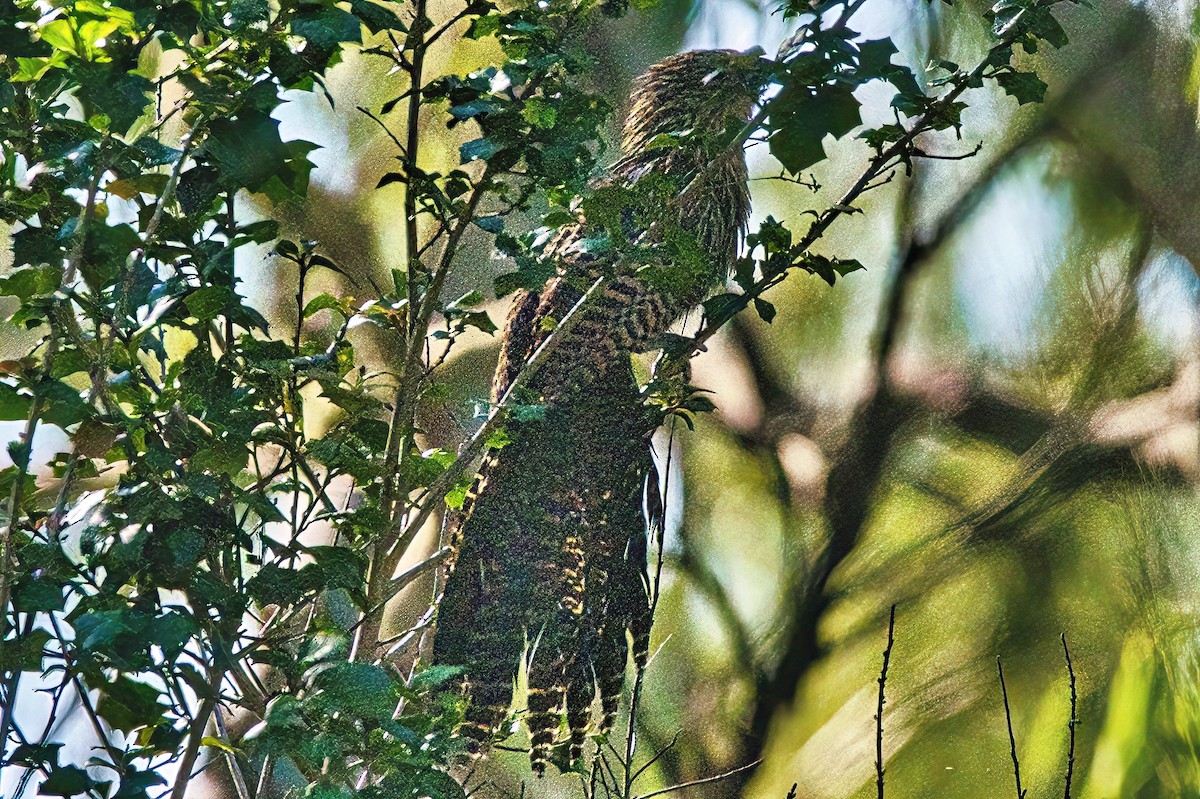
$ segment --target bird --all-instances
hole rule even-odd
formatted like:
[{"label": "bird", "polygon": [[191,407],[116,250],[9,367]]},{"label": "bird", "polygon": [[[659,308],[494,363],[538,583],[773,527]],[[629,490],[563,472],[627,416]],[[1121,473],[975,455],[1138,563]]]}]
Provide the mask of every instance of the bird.
[{"label": "bird", "polygon": [[[518,292],[508,316],[492,388],[493,403],[506,398],[533,354],[573,308],[580,317],[512,400],[516,409],[505,420],[505,442],[487,452],[461,511],[449,523],[450,561],[438,610],[432,657],[435,663],[460,666],[467,705],[459,732],[472,756],[486,753],[509,714],[520,664],[525,659],[531,768],[542,777],[565,722],[568,767],[579,762],[588,732],[606,733],[613,726],[631,653],[637,669],[645,667],[650,631],[650,595],[646,567],[649,525],[655,522],[657,476],[649,442],[658,421],[645,411],[630,355],[658,348],[671,325],[721,285],[731,271],[750,213],[747,167],[741,141],[729,134],[747,125],[772,65],[756,50],[692,50],[664,59],[634,81],[618,159],[595,186],[618,198],[653,192],[657,210],[648,216],[632,207],[619,208],[617,235],[637,244],[634,255],[600,256],[589,247],[597,225],[584,216],[559,230],[543,251],[556,265],[555,275],[539,289]],[[670,248],[671,230],[693,242],[690,260]],[[604,289],[580,303],[591,285]],[[669,251],[654,265],[656,250]]]}]

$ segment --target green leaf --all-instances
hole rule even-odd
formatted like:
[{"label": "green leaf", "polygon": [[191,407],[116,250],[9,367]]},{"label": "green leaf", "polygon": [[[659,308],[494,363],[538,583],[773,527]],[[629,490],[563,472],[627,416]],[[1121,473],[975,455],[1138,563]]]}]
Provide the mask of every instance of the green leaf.
[{"label": "green leaf", "polygon": [[1048,85],[1035,74],[1030,72],[1014,71],[1008,72],[1002,72],[994,76],[996,81],[1006,93],[1012,96],[1022,105],[1028,103],[1043,102]]},{"label": "green leaf", "polygon": [[506,446],[512,442],[512,438],[503,427],[499,427],[490,434],[485,443],[485,447],[490,450],[499,450]]},{"label": "green leaf", "polygon": [[291,24],[291,33],[307,40],[322,50],[333,51],[343,42],[361,42],[361,30],[359,18],[348,12],[336,7],[322,7],[315,11],[300,14],[293,18]]},{"label": "green leaf", "polygon": [[[111,799],[150,799],[149,789],[161,785],[166,785],[168,781],[164,777],[153,771],[138,771],[131,766],[127,766],[121,775],[120,783],[117,793],[113,795]],[[149,738],[153,743],[162,730],[168,731],[168,737],[174,729],[164,723],[155,727]],[[178,748],[178,743],[168,747],[165,742],[158,742],[157,751],[168,751]]]},{"label": "green leaf", "polygon": [[79,96],[96,109],[109,117],[113,130],[122,133],[128,130],[150,105],[153,83],[143,76],[129,72],[123,72],[111,64],[82,64],[76,71],[81,84]]},{"label": "green leaf", "polygon": [[54,48],[76,56],[80,56],[78,49],[75,32],[70,19],[63,17],[59,17],[44,25],[40,26],[37,30],[40,39]]},{"label": "green leaf", "polygon": [[64,606],[63,587],[54,580],[50,579],[36,579],[28,578],[21,581],[18,585],[12,598],[13,606],[16,610],[28,613],[57,611],[62,610]]},{"label": "green leaf", "polygon": [[268,0],[233,0],[230,12],[234,29],[242,29],[250,26],[258,22],[263,22],[269,20],[269,5]]},{"label": "green leaf", "polygon": [[321,582],[319,573],[314,569],[307,567],[299,570],[283,568],[271,563],[262,567],[247,583],[246,588],[248,595],[262,605],[275,604],[286,606],[299,601],[303,596],[319,587]]},{"label": "green leaf", "polygon": [[855,259],[833,259],[833,267],[839,276],[844,276],[852,272],[861,270],[865,270],[865,266]]},{"label": "green leaf", "polygon": [[409,29],[394,12],[382,5],[366,0],[351,0],[351,12],[373,33],[377,33],[383,30],[396,30],[407,33]]},{"label": "green leaf", "polygon": [[408,180],[406,175],[399,172],[389,172],[382,176],[377,183],[375,187],[377,189],[384,187],[393,183],[402,183],[407,184]]},{"label": "green leaf", "polygon": [[776,316],[776,309],[773,304],[760,298],[755,298],[753,301],[754,307],[760,318],[765,322],[770,324]]},{"label": "green leaf", "polygon": [[32,409],[32,396],[20,394],[17,388],[4,382],[0,382],[0,421],[19,421],[28,419]]},{"label": "green leaf", "polygon": [[211,736],[205,736],[201,738],[201,746],[211,747],[227,753],[236,755],[241,753],[228,743],[218,738]]},{"label": "green leaf", "polygon": [[785,89],[771,106],[769,147],[772,155],[793,175],[826,158],[822,141],[827,134],[838,138],[860,124],[859,104],[847,86],[830,87],[824,88],[816,94],[809,94],[806,86],[790,91]]},{"label": "green leaf", "polygon": [[495,103],[486,99],[474,99],[468,102],[453,106],[448,111],[456,120],[461,121],[494,112],[500,107]]},{"label": "green leaf", "polygon": [[33,296],[40,295],[53,294],[59,287],[62,281],[62,270],[55,266],[30,266],[30,268],[19,269],[6,277],[0,277],[0,296],[15,296],[24,302]]},{"label": "green leaf", "polygon": [[369,719],[379,722],[390,720],[400,697],[398,687],[384,669],[378,666],[362,663],[341,663],[321,672],[314,680],[315,686],[322,689],[325,702],[333,707],[354,717]]},{"label": "green leaf", "polygon": [[490,318],[486,312],[481,311],[465,313],[461,319],[462,323],[467,326],[474,327],[487,334],[492,335],[499,329]]},{"label": "green leaf", "polygon": [[184,303],[189,313],[202,322],[207,322],[223,314],[240,300],[238,296],[226,286],[206,286],[191,293],[184,299]]},{"label": "green leaf", "polygon": [[45,378],[34,387],[35,395],[42,399],[43,405],[41,416],[42,420],[64,428],[81,421],[90,411],[90,407],[82,398],[78,390],[59,380]]},{"label": "green leaf", "polygon": [[261,244],[273,240],[278,237],[280,225],[278,221],[269,219],[259,221],[238,227],[238,238]]},{"label": "green leaf", "polygon": [[54,768],[49,775],[41,784],[38,790],[39,795],[51,796],[68,797],[84,794],[97,785],[84,770],[75,766],[68,765]]},{"label": "green leaf", "polygon": [[329,309],[341,309],[341,300],[337,297],[328,293],[322,293],[311,300],[304,306],[302,316],[305,320],[309,318],[322,310]]},{"label": "green leaf", "polygon": [[0,672],[40,672],[42,668],[43,649],[52,636],[46,630],[36,629],[25,635],[20,635],[16,638],[0,642]]},{"label": "green leaf", "polygon": [[170,611],[152,620],[149,626],[148,636],[151,641],[162,649],[165,656],[172,660],[182,653],[183,649],[200,630],[193,619],[181,613]]},{"label": "green leaf", "polygon": [[481,229],[494,234],[502,232],[504,228],[505,221],[503,216],[496,215],[475,217],[474,221]]},{"label": "green leaf", "polygon": [[144,166],[160,166],[176,162],[183,155],[182,151],[164,145],[152,138],[143,138],[138,140],[135,148],[145,156]]},{"label": "green leaf", "polygon": [[164,174],[150,173],[130,178],[112,181],[104,187],[106,192],[130,201],[141,194],[148,194],[156,196],[161,195],[167,184],[168,176]]},{"label": "green leaf", "polygon": [[535,97],[529,99],[522,110],[521,115],[524,120],[537,128],[548,129],[554,127],[559,111],[550,103],[542,99]]},{"label": "green leaf", "polygon": [[471,478],[465,477],[459,480],[454,487],[449,490],[444,499],[446,506],[455,510],[459,510],[464,506],[467,495],[470,490],[472,482]]},{"label": "green leaf", "polygon": [[278,241],[275,247],[275,254],[286,259],[296,261],[300,260],[300,252],[297,244],[290,240],[285,240]]},{"label": "green leaf", "polygon": [[222,179],[235,187],[258,192],[273,177],[283,171],[286,163],[286,153],[278,131],[278,121],[259,111],[244,111],[233,120],[217,119],[209,125],[209,136],[204,146],[205,151],[220,173]]},{"label": "green leaf", "polygon": [[127,612],[122,609],[112,611],[94,611],[79,617],[74,623],[77,647],[86,652],[104,650],[117,643],[121,638],[136,635],[139,631],[130,626]]},{"label": "green leaf", "polygon": [[18,69],[11,79],[13,83],[38,81],[51,69],[66,66],[69,56],[65,51],[56,51],[49,57],[17,57]]},{"label": "green leaf", "polygon": [[493,35],[500,29],[501,23],[501,18],[497,15],[486,15],[474,19],[464,36],[469,39],[482,39]]},{"label": "green leaf", "polygon": [[112,682],[101,688],[101,696],[95,711],[112,727],[128,733],[142,727],[152,726],[162,718],[163,706],[158,703],[159,691],[152,686],[133,680],[121,674]]},{"label": "green leaf", "polygon": [[448,307],[448,309],[456,310],[476,307],[484,302],[484,298],[481,292],[476,290],[472,290],[453,301]]},{"label": "green leaf", "polygon": [[858,76],[865,79],[880,79],[888,81],[902,93],[920,94],[920,88],[909,68],[893,63],[890,58],[898,52],[894,43],[889,38],[864,42],[859,45],[859,63]]},{"label": "green leaf", "polygon": [[422,669],[416,672],[409,681],[408,688],[420,692],[440,688],[454,678],[464,673],[464,668],[460,666],[440,665],[434,665]]},{"label": "green leaf", "polygon": [[137,232],[128,223],[117,225],[93,225],[88,228],[84,248],[84,258],[80,265],[80,269],[89,287],[95,290],[105,289],[115,284],[122,268],[131,254],[142,246],[142,241]]},{"label": "green leaf", "polygon": [[714,295],[703,303],[703,307],[708,324],[712,326],[721,324],[743,307],[743,296],[728,293]]},{"label": "green leaf", "polygon": [[190,215],[207,210],[221,190],[221,172],[213,167],[201,165],[188,170],[182,174],[176,189],[176,197],[184,213]]},{"label": "green leaf", "polygon": [[33,744],[23,743],[18,746],[11,755],[9,762],[36,767],[44,766],[57,767],[59,760],[59,750],[65,745],[60,743],[48,744]]},{"label": "green leaf", "polygon": [[1053,47],[1058,48],[1064,47],[1069,43],[1067,33],[1051,12],[1050,8],[1040,5],[1034,5],[1028,10],[1029,32],[1035,36],[1045,41]]},{"label": "green leaf", "polygon": [[316,546],[307,548],[306,552],[314,557],[322,578],[323,588],[328,589],[342,588],[349,592],[352,597],[360,597],[364,591],[367,561],[362,555],[346,547],[334,546]]},{"label": "green leaf", "polygon": [[480,138],[464,143],[460,148],[460,157],[462,163],[467,163],[478,160],[486,161],[496,154],[501,149],[493,142],[487,138]]}]

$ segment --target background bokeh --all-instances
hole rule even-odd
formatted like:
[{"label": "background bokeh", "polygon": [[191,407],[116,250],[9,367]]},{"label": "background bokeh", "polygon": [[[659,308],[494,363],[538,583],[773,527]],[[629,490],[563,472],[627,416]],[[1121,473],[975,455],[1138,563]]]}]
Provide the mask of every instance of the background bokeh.
[{"label": "background bokeh", "polygon": [[[953,156],[984,144],[974,159],[926,161],[868,196],[859,213],[837,223],[820,250],[867,266],[830,288],[815,277],[793,276],[769,297],[780,310],[772,325],[748,317],[731,326],[694,362],[695,383],[712,390],[718,411],[658,437],[672,504],[652,662],[639,718],[641,758],[667,748],[640,780],[644,790],[718,775],[762,758],[763,764],[677,795],[783,798],[790,788],[815,799],[875,796],[875,697],[890,605],[897,607],[883,740],[890,797],[1005,796],[1015,790],[995,658],[1003,658],[1024,782],[1031,798],[1062,795],[1071,700],[1059,634],[1066,633],[1078,681],[1075,797],[1200,797],[1200,482],[1198,294],[1200,183],[1200,22],[1189,4],[1100,2],[1061,13],[1071,45],[1029,58],[1050,85],[1046,104],[1020,106],[991,86],[970,91],[962,129],[925,142],[928,152]],[[298,94],[279,112],[285,136],[319,141],[308,201],[275,210],[290,238],[310,239],[362,278],[398,264],[399,186],[373,190],[394,154],[386,137],[355,106],[376,107],[396,93],[378,62],[350,54],[329,78],[333,107],[319,94]],[[733,0],[669,0],[584,33],[597,60],[594,79],[621,113],[631,77],[666,54],[694,47],[776,47],[789,30],[770,4]],[[855,21],[868,37],[892,36],[919,78],[934,57],[970,63],[987,45],[983,3],[870,0]],[[803,228],[803,212],[829,204],[850,183],[870,151],[852,137],[826,143],[829,159],[814,170],[820,192],[784,182],[764,146],[750,148],[755,212]],[[453,445],[473,424],[472,401],[484,397],[498,342],[479,333],[458,350],[423,420],[431,442]],[[244,291],[273,321],[291,322],[267,248],[237,263]],[[463,72],[494,58],[486,45],[446,38],[430,70]],[[454,165],[460,140],[431,113],[425,121],[430,167]],[[490,766],[487,792],[516,796],[525,761],[501,754]],[[458,280],[473,287],[503,269],[481,236]],[[866,123],[888,120],[887,89],[861,89]],[[530,785],[526,795],[575,795],[579,782],[561,776]],[[385,368],[395,353],[363,327],[355,344]],[[3,328],[0,357],[22,351],[22,333]],[[361,291],[332,274],[313,290]],[[245,195],[237,210],[248,219],[264,211]],[[222,794],[218,779],[198,786],[197,793]],[[318,314],[308,333],[330,336]]]}]

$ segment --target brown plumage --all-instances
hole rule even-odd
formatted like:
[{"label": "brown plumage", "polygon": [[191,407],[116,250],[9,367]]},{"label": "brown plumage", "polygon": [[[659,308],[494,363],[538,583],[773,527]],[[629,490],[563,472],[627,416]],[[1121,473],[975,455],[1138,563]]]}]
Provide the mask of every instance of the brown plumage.
[{"label": "brown plumage", "polygon": [[[642,408],[628,353],[650,349],[671,324],[720,284],[730,267],[750,209],[742,148],[729,146],[721,131],[745,121],[764,81],[760,58],[731,51],[696,51],[668,58],[637,79],[622,142],[622,155],[602,185],[633,187],[650,175],[672,179],[678,193],[665,204],[660,220],[693,236],[706,258],[665,289],[635,272],[642,264],[598,259],[577,245],[589,234],[586,219],[561,231],[545,253],[558,262],[558,274],[540,290],[519,293],[507,321],[492,399],[503,397],[528,358],[547,335],[543,320],[561,320],[600,274],[613,278],[530,382],[521,400],[542,410],[506,420],[511,444],[487,454],[466,506],[450,531],[457,551],[439,613],[434,660],[465,666],[469,705],[462,731],[477,752],[487,748],[506,717],[521,656],[527,660],[531,762],[541,775],[565,716],[571,763],[580,756],[596,699],[600,701],[599,732],[610,729],[621,693],[632,636],[635,664],[644,666],[650,619],[645,569],[647,525],[643,492],[655,476],[647,442],[653,425]],[[626,233],[640,244],[653,247],[658,232],[653,224]]]}]

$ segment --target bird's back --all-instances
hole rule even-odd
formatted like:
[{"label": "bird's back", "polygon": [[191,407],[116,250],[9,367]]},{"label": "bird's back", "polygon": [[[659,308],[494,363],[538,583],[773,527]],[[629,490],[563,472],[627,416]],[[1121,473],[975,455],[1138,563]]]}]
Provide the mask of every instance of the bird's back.
[{"label": "bird's back", "polygon": [[[590,234],[586,219],[561,231],[546,253],[558,263],[558,275],[539,290],[519,294],[509,315],[493,388],[493,400],[504,398],[535,349],[576,304],[590,283],[601,277],[608,283],[519,396],[508,398],[507,445],[488,452],[463,511],[451,525],[456,560],[440,606],[434,660],[464,665],[470,702],[462,732],[484,750],[506,716],[522,655],[526,655],[531,756],[535,771],[543,772],[564,712],[570,732],[570,759],[577,757],[599,697],[601,731],[611,726],[633,642],[637,666],[644,664],[651,612],[645,571],[647,524],[643,492],[657,487],[647,441],[654,425],[647,421],[628,353],[649,349],[683,311],[700,301],[727,273],[749,210],[744,154],[686,132],[747,118],[754,95],[753,58],[728,51],[697,51],[667,59],[638,80],[621,159],[606,178],[607,186],[635,188],[649,176],[677,182],[677,193],[665,201],[656,221],[637,223],[624,233],[646,251],[661,243],[662,231],[676,229],[694,238],[703,263],[668,291],[643,276],[643,262],[600,263],[580,245]],[[683,132],[680,146],[658,146],[659,135]]]}]

